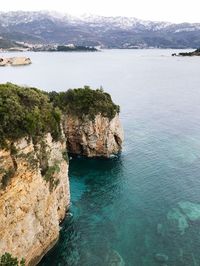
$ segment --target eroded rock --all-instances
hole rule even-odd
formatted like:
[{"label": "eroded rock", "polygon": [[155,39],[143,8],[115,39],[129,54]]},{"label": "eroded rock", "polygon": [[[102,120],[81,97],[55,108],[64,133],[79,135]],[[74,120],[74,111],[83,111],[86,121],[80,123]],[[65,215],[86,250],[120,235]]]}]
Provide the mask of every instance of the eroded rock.
[{"label": "eroded rock", "polygon": [[68,145],[68,151],[73,154],[83,155],[89,157],[109,157],[120,152],[121,151],[123,139],[124,139],[123,130],[119,119],[119,115],[117,113],[114,118],[110,120],[108,117],[103,117],[100,113],[92,121],[88,116],[84,116],[81,118],[71,115],[66,116],[65,122],[64,131],[66,135]]},{"label": "eroded rock", "polygon": [[[0,150],[0,181],[1,185],[4,178],[8,178],[4,184],[0,191],[0,254],[8,252],[19,259],[24,258],[26,261],[26,265],[35,265],[42,257],[56,242],[59,236],[59,224],[64,218],[69,205],[70,196],[69,195],[69,184],[67,175],[68,169],[68,164],[63,158],[62,152],[66,149],[65,142],[53,142],[50,134],[47,134],[43,141],[43,149],[40,143],[35,147],[31,141],[27,141],[25,138],[15,143],[16,154],[12,155],[10,151]],[[38,159],[38,152],[43,152],[47,154],[48,165],[51,172],[46,171],[46,175],[42,176],[41,169],[41,165]],[[11,176],[9,177],[10,169],[14,169]]]}]

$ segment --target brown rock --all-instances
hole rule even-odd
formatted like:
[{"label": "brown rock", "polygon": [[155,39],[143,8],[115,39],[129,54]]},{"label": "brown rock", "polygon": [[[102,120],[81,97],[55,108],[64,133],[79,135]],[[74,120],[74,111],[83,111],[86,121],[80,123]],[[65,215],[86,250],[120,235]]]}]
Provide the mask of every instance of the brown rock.
[{"label": "brown rock", "polygon": [[124,136],[123,135],[123,131],[118,114],[110,121],[108,117],[104,117],[99,114],[95,118],[94,120],[89,119],[87,115],[81,118],[71,115],[66,116],[65,120],[64,131],[67,139],[68,149],[70,153],[83,155],[89,157],[101,156],[105,157],[109,157],[113,154],[117,154],[121,149]]},{"label": "brown rock", "polygon": [[59,169],[54,176],[55,180],[58,180],[58,184],[51,191],[48,183],[41,174],[39,162],[38,161],[34,167],[30,165],[37,156],[37,152],[41,148],[39,144],[36,150],[32,142],[27,142],[25,138],[16,143],[17,153],[14,157],[8,151],[0,150],[0,180],[1,181],[7,170],[14,167],[13,159],[16,165],[15,171],[7,187],[0,189],[0,254],[8,252],[19,259],[24,258],[26,261],[26,265],[36,265],[42,257],[56,242],[59,236],[59,223],[63,219],[68,208],[70,199],[69,192],[69,183],[67,175],[68,169],[68,164],[63,158],[62,152],[66,150],[65,143],[57,142],[53,142],[50,134],[47,134],[44,140],[46,144],[46,151],[48,155],[48,165],[52,167],[55,163],[59,165]]},{"label": "brown rock", "polygon": [[27,65],[31,64],[31,62],[30,58],[24,57],[13,57],[11,58],[0,58],[0,66],[9,66],[7,65],[16,66]]}]

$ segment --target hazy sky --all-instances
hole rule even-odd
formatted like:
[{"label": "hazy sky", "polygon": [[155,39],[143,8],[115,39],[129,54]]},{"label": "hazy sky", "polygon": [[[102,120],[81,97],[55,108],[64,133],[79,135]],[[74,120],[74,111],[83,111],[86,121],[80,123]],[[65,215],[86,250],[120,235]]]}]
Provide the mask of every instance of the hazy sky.
[{"label": "hazy sky", "polygon": [[111,16],[129,16],[136,17],[142,19],[156,20],[176,22],[200,22],[200,17],[199,13],[200,5],[200,0],[192,0],[188,1],[184,0],[54,0],[0,0],[0,11],[25,10],[53,10],[71,14],[74,15],[79,15],[85,13],[89,13],[98,15]]}]

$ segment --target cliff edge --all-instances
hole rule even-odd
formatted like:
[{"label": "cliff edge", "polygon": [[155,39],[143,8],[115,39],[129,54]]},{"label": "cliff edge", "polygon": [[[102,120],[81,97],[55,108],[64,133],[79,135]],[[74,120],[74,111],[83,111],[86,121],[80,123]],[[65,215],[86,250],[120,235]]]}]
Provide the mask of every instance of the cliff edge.
[{"label": "cliff edge", "polygon": [[91,157],[98,156],[109,157],[113,154],[117,154],[122,149],[123,133],[119,118],[119,106],[114,104],[109,94],[100,89],[92,90],[88,87],[59,93],[55,92],[47,93],[34,88],[26,88],[8,83],[0,85],[0,222],[0,256],[8,253],[20,260],[25,258],[25,265],[36,265],[46,253],[56,242],[59,236],[59,224],[64,218],[70,203],[70,195],[68,173],[68,161],[67,152]]},{"label": "cliff edge", "polygon": [[93,90],[86,86],[82,89],[80,88],[59,93],[54,92],[50,93],[50,98],[56,107],[57,105],[63,112],[63,125],[64,131],[67,141],[67,148],[69,153],[89,157],[106,157],[108,158],[113,155],[118,154],[121,150],[124,137],[123,130],[119,117],[120,107],[113,102],[110,95],[101,89]]},{"label": "cliff edge", "polygon": [[[61,121],[61,115],[60,111],[52,106],[46,94],[34,88],[23,88],[9,83],[0,85],[0,221],[0,257],[7,253],[20,260],[25,258],[25,265],[36,265],[42,257],[56,242],[59,236],[59,224],[64,218],[70,202],[70,198],[68,174],[68,165],[66,153],[66,140],[62,130]],[[6,261],[7,265],[13,265],[10,261]]]}]

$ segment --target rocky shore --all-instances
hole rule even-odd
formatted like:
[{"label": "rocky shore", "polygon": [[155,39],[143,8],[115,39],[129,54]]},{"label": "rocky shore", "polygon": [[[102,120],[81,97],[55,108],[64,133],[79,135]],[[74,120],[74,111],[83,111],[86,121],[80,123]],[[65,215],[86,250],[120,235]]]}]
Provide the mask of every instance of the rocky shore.
[{"label": "rocky shore", "polygon": [[9,58],[0,58],[0,66],[19,66],[28,65],[32,63],[30,58],[26,57],[13,57]]}]

